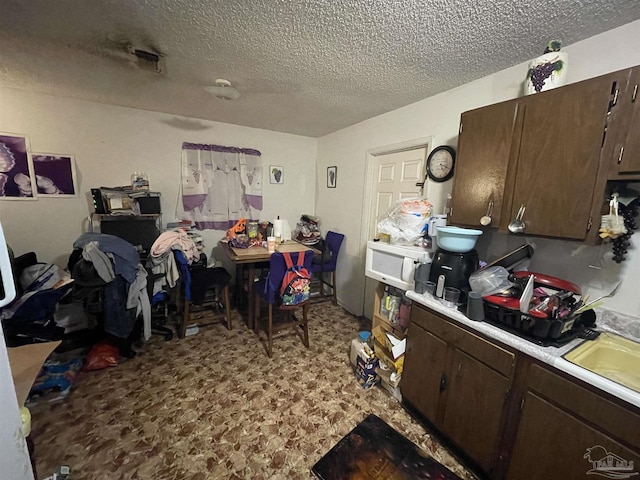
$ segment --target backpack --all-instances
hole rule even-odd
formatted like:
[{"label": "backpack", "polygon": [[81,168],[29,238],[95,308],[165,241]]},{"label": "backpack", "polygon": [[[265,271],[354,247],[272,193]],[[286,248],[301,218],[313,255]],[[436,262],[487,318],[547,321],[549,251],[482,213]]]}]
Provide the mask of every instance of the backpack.
[{"label": "backpack", "polygon": [[290,253],[284,251],[282,254],[285,260],[287,268],[280,287],[280,296],[282,300],[282,305],[290,306],[297,305],[309,300],[310,296],[311,275],[307,269],[303,266],[305,257],[304,252],[299,252],[297,265],[294,266]]}]

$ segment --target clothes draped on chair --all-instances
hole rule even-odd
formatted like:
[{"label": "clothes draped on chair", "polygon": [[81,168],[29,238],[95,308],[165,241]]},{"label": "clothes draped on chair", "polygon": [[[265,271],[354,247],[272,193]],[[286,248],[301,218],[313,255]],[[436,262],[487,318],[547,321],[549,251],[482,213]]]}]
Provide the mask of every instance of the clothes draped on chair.
[{"label": "clothes draped on chair", "polygon": [[241,218],[259,218],[262,207],[262,170],[261,153],[257,150],[252,149],[203,144],[186,143],[182,144],[182,169],[181,192],[182,200],[178,207],[178,214],[181,219],[193,221],[198,229],[228,230]]},{"label": "clothes draped on chair", "polygon": [[231,329],[231,323],[229,293],[229,284],[232,276],[222,267],[209,268],[199,263],[201,256],[192,240],[181,230],[162,233],[151,247],[151,256],[149,262],[151,270],[158,278],[153,288],[154,296],[166,288],[175,289],[176,301],[180,324],[178,332],[180,338],[185,338],[187,327],[193,322],[207,317],[212,320],[224,318],[229,329]]},{"label": "clothes draped on chair", "polygon": [[[147,272],[141,264],[138,252],[129,242],[112,235],[96,233],[83,233],[73,244],[74,252],[70,258],[70,267],[72,266],[73,277],[78,285],[96,287],[103,281],[102,291],[103,327],[106,332],[119,338],[128,338],[133,331],[138,314],[143,313],[143,336],[146,341],[151,337],[151,311],[147,289]],[[87,269],[89,263],[96,273],[90,274]],[[87,274],[93,278],[85,278]]]}]

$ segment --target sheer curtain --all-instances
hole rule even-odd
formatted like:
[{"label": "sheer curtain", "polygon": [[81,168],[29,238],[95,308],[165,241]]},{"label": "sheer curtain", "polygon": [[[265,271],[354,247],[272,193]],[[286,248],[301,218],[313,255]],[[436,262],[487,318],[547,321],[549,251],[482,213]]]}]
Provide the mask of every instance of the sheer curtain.
[{"label": "sheer curtain", "polygon": [[238,219],[258,220],[263,207],[262,196],[262,171],[261,154],[258,150],[243,148],[204,144],[182,143],[182,158],[181,201],[178,206],[178,215],[180,219],[193,221],[197,229],[202,230],[207,229],[226,230],[235,224]]}]

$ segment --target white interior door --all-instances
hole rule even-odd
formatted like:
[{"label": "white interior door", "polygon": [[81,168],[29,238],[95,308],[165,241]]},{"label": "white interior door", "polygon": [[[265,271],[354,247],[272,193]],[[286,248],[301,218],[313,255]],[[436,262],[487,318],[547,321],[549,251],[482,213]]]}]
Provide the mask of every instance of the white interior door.
[{"label": "white interior door", "polygon": [[[372,191],[371,199],[372,203],[370,212],[373,217],[369,223],[369,240],[377,237],[377,223],[397,201],[403,198],[419,197],[422,193],[422,189],[418,184],[424,181],[425,173],[425,162],[427,146],[391,153],[374,156]],[[372,319],[374,296],[377,281],[366,277],[365,281],[364,314],[366,318]]]}]

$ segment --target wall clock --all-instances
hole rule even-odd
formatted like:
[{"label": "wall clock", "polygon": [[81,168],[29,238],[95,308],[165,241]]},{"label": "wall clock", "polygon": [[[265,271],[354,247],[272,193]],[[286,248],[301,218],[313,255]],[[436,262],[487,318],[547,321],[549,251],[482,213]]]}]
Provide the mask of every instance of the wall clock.
[{"label": "wall clock", "polygon": [[453,176],[455,163],[456,152],[451,146],[438,146],[431,151],[427,159],[426,165],[427,169],[427,174],[430,179],[436,182],[443,182],[448,180]]}]

